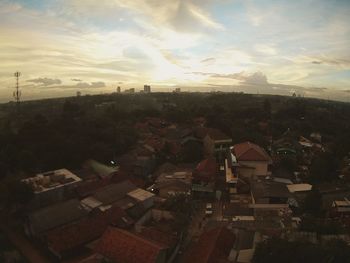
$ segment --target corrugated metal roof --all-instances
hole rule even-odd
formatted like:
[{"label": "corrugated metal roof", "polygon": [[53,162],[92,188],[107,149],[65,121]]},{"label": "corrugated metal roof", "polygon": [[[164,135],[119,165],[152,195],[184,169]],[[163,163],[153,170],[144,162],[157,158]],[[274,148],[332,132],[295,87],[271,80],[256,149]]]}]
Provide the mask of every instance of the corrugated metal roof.
[{"label": "corrugated metal roof", "polygon": [[291,193],[303,191],[308,191],[312,190],[312,185],[310,184],[291,184],[286,186]]},{"label": "corrugated metal roof", "polygon": [[53,228],[75,221],[80,219],[88,214],[88,210],[83,207],[78,199],[72,199],[65,202],[59,203],[36,211],[29,215],[29,219],[33,229],[36,234],[38,234]]},{"label": "corrugated metal roof", "polygon": [[140,188],[137,189],[132,191],[127,194],[129,196],[139,201],[143,201],[148,199],[154,196],[154,194],[152,193],[147,191]]}]

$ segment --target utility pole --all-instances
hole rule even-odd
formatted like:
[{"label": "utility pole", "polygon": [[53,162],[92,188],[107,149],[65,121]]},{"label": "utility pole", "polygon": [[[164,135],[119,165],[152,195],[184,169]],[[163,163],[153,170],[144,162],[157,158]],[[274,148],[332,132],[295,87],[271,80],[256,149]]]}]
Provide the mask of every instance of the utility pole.
[{"label": "utility pole", "polygon": [[14,93],[13,91],[13,96],[16,102],[17,110],[19,113],[20,101],[21,95],[21,91],[19,89],[19,78],[21,75],[21,73],[17,71],[17,72],[14,73],[14,75],[16,79],[16,87]]}]

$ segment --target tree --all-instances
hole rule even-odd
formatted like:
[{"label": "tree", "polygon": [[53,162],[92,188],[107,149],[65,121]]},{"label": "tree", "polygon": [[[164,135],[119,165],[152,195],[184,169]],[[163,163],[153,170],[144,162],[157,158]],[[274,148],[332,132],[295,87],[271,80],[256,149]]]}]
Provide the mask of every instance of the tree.
[{"label": "tree", "polygon": [[263,106],[263,110],[265,113],[268,119],[269,118],[271,117],[271,104],[269,99],[267,97],[264,101]]},{"label": "tree", "polygon": [[327,181],[329,182],[330,181],[338,179],[336,175],[337,167],[337,162],[333,154],[328,152],[324,152],[314,157],[311,164],[310,169],[310,176],[311,181],[315,183]]},{"label": "tree", "polygon": [[314,215],[319,215],[321,211],[322,201],[322,195],[316,190],[312,190],[312,191],[308,193],[303,201],[302,206],[302,210],[304,213],[308,213]]}]

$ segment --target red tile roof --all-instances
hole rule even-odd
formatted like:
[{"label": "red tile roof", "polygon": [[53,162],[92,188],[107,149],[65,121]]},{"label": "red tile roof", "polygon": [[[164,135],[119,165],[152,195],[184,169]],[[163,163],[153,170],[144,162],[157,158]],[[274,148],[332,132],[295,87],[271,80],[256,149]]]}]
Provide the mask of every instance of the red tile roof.
[{"label": "red tile roof", "polygon": [[147,145],[151,147],[156,151],[161,151],[163,149],[164,145],[164,140],[162,138],[154,136],[154,137],[149,138],[145,141],[145,145]]},{"label": "red tile roof", "polygon": [[166,233],[153,227],[147,227],[143,228],[140,234],[140,236],[141,236],[149,240],[149,241],[153,241],[163,245],[167,247],[172,247],[176,242],[176,238],[170,233]]},{"label": "red tile roof", "polygon": [[98,238],[102,235],[109,225],[119,225],[122,221],[123,216],[126,220],[128,217],[126,214],[121,208],[117,207],[113,207],[105,212],[98,211],[94,214],[87,217],[74,224],[67,225],[61,228],[55,229],[46,233],[44,238],[45,238],[48,244],[49,248],[56,252],[60,254],[66,251],[69,251],[79,246],[92,241]]},{"label": "red tile roof", "polygon": [[208,133],[209,129],[204,127],[197,127],[196,129],[195,127],[194,134],[197,138],[204,139],[204,138]]},{"label": "red tile roof", "polygon": [[96,252],[99,253],[115,262],[132,263],[151,263],[156,262],[157,258],[159,254],[165,247],[155,242],[150,241],[137,235],[131,233],[117,228],[113,228],[109,227],[106,231],[98,244],[96,248]]},{"label": "red tile roof", "polygon": [[186,253],[184,262],[187,263],[199,262],[202,263],[211,263],[228,262],[228,257],[233,246],[235,241],[235,236],[227,228],[223,227],[218,227],[203,233],[200,237],[198,242],[193,245]]},{"label": "red tile roof", "polygon": [[200,162],[193,173],[194,178],[207,181],[214,181],[216,177],[217,173],[217,164],[215,158],[209,158]]},{"label": "red tile roof", "polygon": [[248,141],[249,142],[246,142],[234,145],[233,148],[232,152],[236,157],[238,161],[266,161],[270,162],[271,158],[264,149],[257,145]]}]

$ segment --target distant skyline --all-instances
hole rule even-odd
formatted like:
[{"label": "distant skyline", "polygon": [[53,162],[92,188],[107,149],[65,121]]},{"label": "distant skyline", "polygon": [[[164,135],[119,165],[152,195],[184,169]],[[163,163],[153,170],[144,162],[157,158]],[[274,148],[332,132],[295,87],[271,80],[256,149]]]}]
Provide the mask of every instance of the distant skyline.
[{"label": "distant skyline", "polygon": [[169,91],[178,87],[186,91],[241,91],[249,93],[291,95],[295,92],[301,96],[350,101],[350,0],[278,0],[98,0],[0,0],[0,101],[5,102],[13,99],[12,94],[15,84],[14,71],[20,71],[23,99],[34,99],[75,95],[77,91],[90,94],[115,91],[117,87],[142,89],[144,84],[151,84],[152,90]]}]

